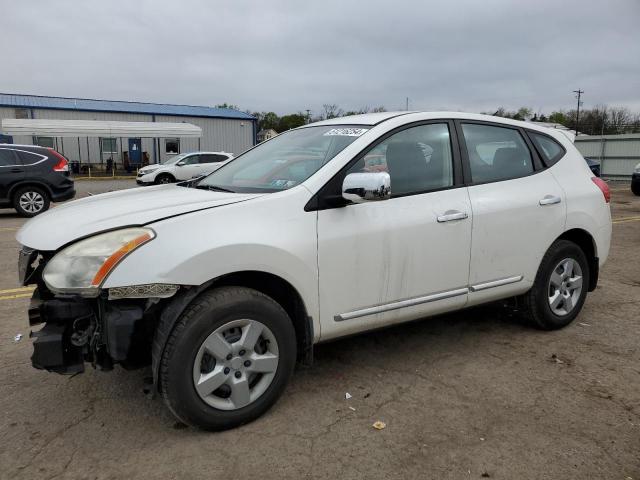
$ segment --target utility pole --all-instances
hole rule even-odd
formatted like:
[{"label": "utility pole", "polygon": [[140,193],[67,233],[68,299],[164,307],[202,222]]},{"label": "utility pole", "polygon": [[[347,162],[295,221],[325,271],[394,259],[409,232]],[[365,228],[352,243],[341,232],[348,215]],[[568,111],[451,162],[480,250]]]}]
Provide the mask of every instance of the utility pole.
[{"label": "utility pole", "polygon": [[585,92],[579,89],[572,92],[576,94],[577,100],[576,125],[575,132],[576,138],[578,135],[579,117],[581,102],[581,95]]},{"label": "utility pole", "polygon": [[409,97],[406,97],[406,111],[410,110],[409,109]]}]

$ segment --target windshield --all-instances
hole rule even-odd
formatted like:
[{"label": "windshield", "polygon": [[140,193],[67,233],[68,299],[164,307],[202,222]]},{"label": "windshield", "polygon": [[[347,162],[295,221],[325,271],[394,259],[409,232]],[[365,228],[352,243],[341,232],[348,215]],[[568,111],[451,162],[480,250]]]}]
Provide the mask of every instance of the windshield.
[{"label": "windshield", "polygon": [[180,160],[186,156],[188,154],[178,154],[180,155],[175,155],[168,158],[162,162],[162,164],[167,165],[172,164]]},{"label": "windshield", "polygon": [[255,193],[274,192],[288,189],[303,182],[334,157],[347,146],[368,130],[365,127],[341,126],[326,126],[310,127],[288,131],[246,152],[198,182],[197,188],[211,188],[246,193]]}]

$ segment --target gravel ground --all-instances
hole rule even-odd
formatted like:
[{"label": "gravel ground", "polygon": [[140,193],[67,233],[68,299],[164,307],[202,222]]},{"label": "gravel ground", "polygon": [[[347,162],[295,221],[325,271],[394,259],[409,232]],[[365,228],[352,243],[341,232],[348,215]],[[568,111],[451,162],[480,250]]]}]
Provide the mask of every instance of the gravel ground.
[{"label": "gravel ground", "polygon": [[[624,186],[614,188],[612,208],[615,222],[612,249],[598,288],[589,295],[583,312],[572,325],[558,332],[541,332],[528,327],[497,306],[477,308],[317,346],[314,367],[299,368],[283,398],[268,414],[248,426],[221,433],[203,433],[175,422],[159,398],[149,399],[142,394],[143,372],[118,369],[106,374],[89,368],[82,376],[66,377],[35,370],[30,365],[31,348],[26,317],[27,298],[14,298],[5,290],[17,288],[15,229],[24,222],[9,211],[0,214],[0,451],[0,478],[237,478],[325,478],[544,479],[640,479],[640,254],[640,201]],[[77,182],[80,195],[133,185],[133,181],[117,182]],[[380,432],[371,427],[377,419],[387,423]],[[21,341],[13,342],[18,332],[24,335]]]}]

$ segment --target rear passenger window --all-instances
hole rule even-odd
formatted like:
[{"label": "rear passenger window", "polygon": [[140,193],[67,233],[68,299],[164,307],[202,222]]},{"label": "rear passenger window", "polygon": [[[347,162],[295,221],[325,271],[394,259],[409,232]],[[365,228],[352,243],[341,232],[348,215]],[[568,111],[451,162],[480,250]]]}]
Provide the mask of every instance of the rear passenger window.
[{"label": "rear passenger window", "polygon": [[7,149],[0,149],[0,166],[8,166],[18,164],[17,159],[14,155],[14,154],[13,150]]},{"label": "rear passenger window", "polygon": [[565,151],[559,143],[545,135],[529,132],[529,135],[543,160],[546,166],[549,167],[553,165],[564,155]]},{"label": "rear passenger window", "polygon": [[461,124],[468,154],[473,183],[479,183],[503,180],[526,176],[534,172],[531,153],[519,131],[514,129],[487,125],[473,124]]}]

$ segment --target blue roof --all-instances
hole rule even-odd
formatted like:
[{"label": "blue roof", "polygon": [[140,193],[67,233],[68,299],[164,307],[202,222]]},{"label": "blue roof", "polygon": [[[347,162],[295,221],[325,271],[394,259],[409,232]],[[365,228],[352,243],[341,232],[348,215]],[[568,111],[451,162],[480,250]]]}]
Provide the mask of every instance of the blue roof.
[{"label": "blue roof", "polygon": [[0,106],[7,107],[30,108],[109,112],[168,115],[202,117],[224,118],[254,120],[253,116],[235,109],[185,105],[162,104],[122,101],[118,101],[57,97],[53,97],[0,93]]}]

